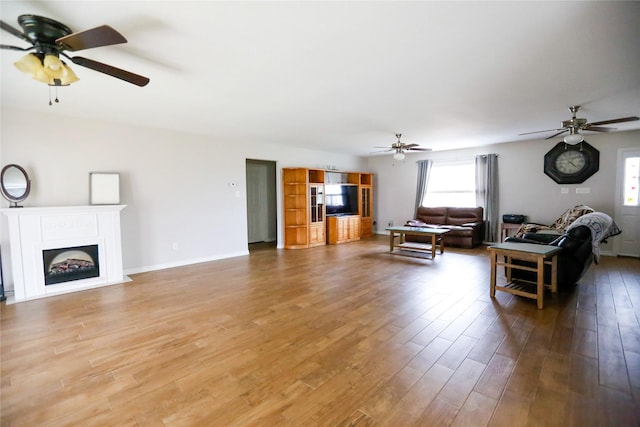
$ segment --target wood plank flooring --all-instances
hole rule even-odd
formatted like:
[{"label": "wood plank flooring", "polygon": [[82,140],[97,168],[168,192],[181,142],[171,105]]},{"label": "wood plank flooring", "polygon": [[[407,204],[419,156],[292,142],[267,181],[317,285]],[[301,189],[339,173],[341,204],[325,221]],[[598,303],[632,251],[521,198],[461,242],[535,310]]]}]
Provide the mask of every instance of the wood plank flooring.
[{"label": "wood plank flooring", "polygon": [[434,260],[388,255],[388,237],[379,235],[355,243],[294,251],[276,250],[258,251],[248,256],[135,275],[130,283],[1,307],[1,426],[266,426],[639,426],[640,418],[640,259],[603,257],[599,265],[593,265],[579,286],[554,298],[546,296],[544,310],[537,310],[535,301],[498,292],[494,301],[489,296],[489,256],[485,247],[469,250],[450,248]]}]

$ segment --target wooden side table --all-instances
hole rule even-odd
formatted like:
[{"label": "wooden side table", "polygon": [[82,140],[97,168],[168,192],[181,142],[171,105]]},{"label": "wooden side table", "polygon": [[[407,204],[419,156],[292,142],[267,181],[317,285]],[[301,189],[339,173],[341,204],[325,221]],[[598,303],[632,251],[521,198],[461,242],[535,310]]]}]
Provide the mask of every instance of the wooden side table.
[{"label": "wooden side table", "polygon": [[501,242],[505,242],[504,241],[509,235],[510,230],[513,230],[514,232],[518,230],[522,224],[512,223],[506,223],[502,222],[500,226],[501,232]]},{"label": "wooden side table", "polygon": [[[553,294],[557,293],[557,254],[563,249],[555,246],[526,243],[518,243],[508,242],[487,247],[491,254],[490,296],[494,299],[496,290],[504,291],[513,294],[537,300],[538,309],[543,309],[544,284],[544,264],[551,264],[551,280],[550,287]],[[511,269],[517,269],[536,272],[537,279],[536,283],[520,280],[512,281]],[[503,287],[496,284],[496,270],[498,266],[506,266],[506,283]],[[535,262],[535,267],[513,264],[513,259]],[[506,261],[499,261],[498,257],[506,257]]]}]

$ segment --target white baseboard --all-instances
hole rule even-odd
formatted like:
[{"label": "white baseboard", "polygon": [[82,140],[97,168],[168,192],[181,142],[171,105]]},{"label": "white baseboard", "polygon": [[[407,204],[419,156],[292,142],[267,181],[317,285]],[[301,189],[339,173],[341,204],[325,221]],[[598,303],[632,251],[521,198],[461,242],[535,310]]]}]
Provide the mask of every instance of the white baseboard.
[{"label": "white baseboard", "polygon": [[135,268],[129,269],[125,269],[124,273],[128,275],[141,273],[165,269],[178,267],[223,259],[249,255],[249,250],[231,253],[221,255],[184,260],[173,262]]}]

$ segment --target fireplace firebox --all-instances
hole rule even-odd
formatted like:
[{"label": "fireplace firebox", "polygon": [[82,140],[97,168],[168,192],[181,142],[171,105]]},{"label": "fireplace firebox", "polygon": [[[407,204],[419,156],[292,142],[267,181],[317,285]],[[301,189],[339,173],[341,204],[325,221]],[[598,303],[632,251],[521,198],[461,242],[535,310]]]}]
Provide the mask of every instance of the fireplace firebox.
[{"label": "fireplace firebox", "polygon": [[45,285],[50,285],[89,278],[100,277],[98,250],[98,244],[90,245],[43,250],[43,260]]}]

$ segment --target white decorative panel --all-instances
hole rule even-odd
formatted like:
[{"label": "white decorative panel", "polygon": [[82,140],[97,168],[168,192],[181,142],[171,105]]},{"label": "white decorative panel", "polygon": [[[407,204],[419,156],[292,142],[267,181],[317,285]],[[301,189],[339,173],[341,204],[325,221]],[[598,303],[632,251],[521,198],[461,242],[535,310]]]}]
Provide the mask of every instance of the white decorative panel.
[{"label": "white decorative panel", "polygon": [[76,214],[74,215],[53,215],[41,216],[42,240],[51,240],[75,238],[91,236],[98,236],[98,223],[96,214]]}]

